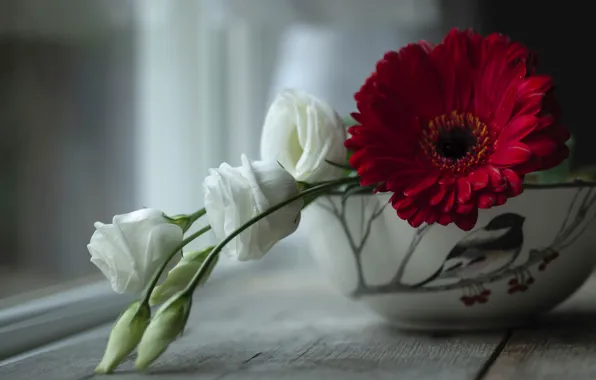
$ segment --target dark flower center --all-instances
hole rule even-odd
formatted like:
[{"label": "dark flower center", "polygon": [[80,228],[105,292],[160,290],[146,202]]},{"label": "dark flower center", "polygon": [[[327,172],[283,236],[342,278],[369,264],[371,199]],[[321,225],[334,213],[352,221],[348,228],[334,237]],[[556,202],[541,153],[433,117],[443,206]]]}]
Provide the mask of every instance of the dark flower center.
[{"label": "dark flower center", "polygon": [[456,174],[465,174],[472,170],[479,165],[483,165],[489,160],[493,150],[495,136],[486,124],[470,113],[459,113],[455,111],[441,115],[431,120],[423,128],[420,142],[420,146],[432,164],[441,170],[445,170]]},{"label": "dark flower center", "polygon": [[464,127],[449,129],[451,130],[441,129],[439,132],[438,140],[435,145],[438,154],[444,157],[455,161],[466,156],[476,144],[476,139],[469,127],[465,126]]}]

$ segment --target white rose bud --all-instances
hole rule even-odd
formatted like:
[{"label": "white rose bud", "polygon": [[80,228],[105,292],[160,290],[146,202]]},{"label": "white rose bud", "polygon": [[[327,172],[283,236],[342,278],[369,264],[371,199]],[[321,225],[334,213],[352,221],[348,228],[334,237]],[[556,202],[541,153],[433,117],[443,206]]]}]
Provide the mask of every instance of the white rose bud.
[{"label": "white rose bud", "polygon": [[261,140],[261,158],[266,161],[277,161],[299,181],[304,182],[318,182],[336,179],[343,176],[343,170],[326,162],[328,161],[339,164],[347,164],[347,151],[344,145],[346,137],[345,126],[342,120],[333,108],[323,101],[307,93],[294,90],[285,90],[278,95],[271,104],[265,119]]},{"label": "white rose bud", "polygon": [[[156,305],[162,303],[178,292],[183,290],[189,283],[195,274],[200,268],[207,257],[214,247],[210,247],[206,249],[198,252],[184,253],[183,256],[173,269],[170,270],[167,277],[164,282],[153,290],[150,299],[150,305]],[[207,273],[201,279],[199,285],[202,285],[209,277],[217,262],[217,256],[207,270]]]},{"label": "white rose bud", "polygon": [[161,211],[150,209],[142,209],[127,214],[114,216],[112,224],[95,223],[95,231],[87,247],[91,255],[91,262],[97,266],[110,282],[113,289],[118,293],[125,293],[137,294],[142,292],[154,274],[178,245],[182,242],[183,232],[180,227],[170,222]]},{"label": "white rose bud", "polygon": [[181,294],[171,298],[159,309],[147,328],[138,347],[138,355],[135,363],[136,369],[143,370],[146,368],[164,352],[167,348],[183,331],[189,316],[191,308],[192,298],[186,295]]},{"label": "white rose bud", "polygon": [[[222,240],[252,218],[262,213],[271,207],[288,199],[298,194],[299,190],[296,182],[292,176],[275,162],[256,161],[252,163],[242,154],[242,167],[232,167],[224,162],[218,169],[211,169],[208,177],[203,181],[204,195],[204,203],[209,221],[215,236],[218,240]],[[298,227],[303,200],[299,199],[276,211],[246,229],[223,248],[223,252],[240,261],[260,259],[267,252],[280,240],[293,233]]]},{"label": "white rose bud", "polygon": [[128,307],[119,318],[114,325],[111,331],[105,353],[103,358],[95,371],[97,373],[111,373],[121,362],[127,355],[131,353],[138,344],[145,330],[149,324],[151,312],[148,305],[135,302]]}]

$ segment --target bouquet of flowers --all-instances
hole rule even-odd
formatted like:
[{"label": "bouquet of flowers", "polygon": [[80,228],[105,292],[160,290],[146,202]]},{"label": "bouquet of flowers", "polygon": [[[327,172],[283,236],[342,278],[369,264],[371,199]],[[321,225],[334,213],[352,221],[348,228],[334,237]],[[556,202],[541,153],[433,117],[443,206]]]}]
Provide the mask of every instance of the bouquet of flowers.
[{"label": "bouquet of flowers", "polygon": [[[96,372],[111,373],[128,354],[137,349],[136,368],[146,369],[184,330],[191,309],[193,294],[208,278],[222,252],[240,261],[260,259],[276,243],[294,232],[300,223],[301,211],[319,196],[335,193],[347,197],[354,193],[391,192],[390,202],[399,217],[415,228],[423,224],[454,224],[466,232],[476,225],[479,210],[502,205],[524,191],[524,179],[527,174],[554,168],[567,158],[569,133],[559,122],[560,112],[554,95],[552,77],[536,73],[536,55],[522,44],[496,33],[484,37],[472,31],[453,29],[437,46],[422,41],[385,54],[355,96],[357,112],[352,113],[353,124],[349,127],[330,105],[312,95],[296,90],[283,90],[272,103],[265,118],[261,143],[261,161],[251,161],[243,155],[237,168],[224,163],[209,172],[203,183],[205,208],[192,214],[169,216],[158,210],[143,209],[114,217],[112,224],[98,223],[88,246],[92,261],[110,281],[115,292],[139,294],[139,299],[127,308],[113,326],[103,359]],[[184,252],[184,246],[211,229],[219,243],[197,252]],[[169,262],[177,257],[177,263],[162,283],[158,283]],[[185,237],[191,225],[206,218],[203,228]],[[161,305],[152,317],[152,305]]]}]

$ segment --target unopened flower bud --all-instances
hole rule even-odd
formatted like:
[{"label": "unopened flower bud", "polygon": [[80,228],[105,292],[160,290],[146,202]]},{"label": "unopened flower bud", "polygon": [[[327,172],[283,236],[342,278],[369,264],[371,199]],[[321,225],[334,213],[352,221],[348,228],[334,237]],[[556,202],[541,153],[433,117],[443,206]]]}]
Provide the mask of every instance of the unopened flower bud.
[{"label": "unopened flower bud", "polygon": [[123,359],[135,349],[150,321],[151,313],[150,309],[148,305],[137,301],[133,303],[123,312],[114,325],[111,331],[106,349],[102,360],[95,370],[96,373],[111,373],[120,364]]},{"label": "unopened flower bud", "polygon": [[[201,251],[188,253],[184,253],[183,256],[173,269],[169,271],[166,280],[160,285],[153,290],[150,299],[150,305],[156,305],[164,302],[172,296],[185,288],[202,265],[205,260],[214,247],[210,247]],[[201,279],[200,284],[204,283],[209,277],[217,262],[217,256]]]},{"label": "unopened flower bud", "polygon": [[192,298],[184,293],[179,293],[168,300],[157,312],[147,328],[142,338],[138,348],[138,356],[135,365],[138,370],[144,370],[166,350],[170,343],[172,343],[183,331],[190,313]]}]

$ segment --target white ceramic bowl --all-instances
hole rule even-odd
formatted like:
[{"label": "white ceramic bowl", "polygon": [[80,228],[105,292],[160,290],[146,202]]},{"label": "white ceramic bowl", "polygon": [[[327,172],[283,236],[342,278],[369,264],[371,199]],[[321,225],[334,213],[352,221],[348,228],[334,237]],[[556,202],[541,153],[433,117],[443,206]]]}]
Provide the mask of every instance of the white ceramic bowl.
[{"label": "white ceramic bowl", "polygon": [[593,185],[570,184],[564,185],[527,187],[525,191],[502,206],[480,211],[478,223],[472,231],[465,232],[452,225],[446,227],[436,224],[415,229],[399,218],[388,202],[389,194],[352,196],[342,205],[340,195],[321,198],[304,212],[302,224],[307,230],[313,256],[343,294],[364,303],[391,322],[403,328],[419,330],[453,330],[499,328],[517,325],[540,313],[550,310],[580,287],[591,273],[596,263],[596,237],[594,229],[596,214],[596,189]]}]

